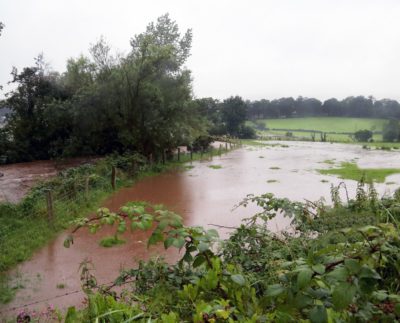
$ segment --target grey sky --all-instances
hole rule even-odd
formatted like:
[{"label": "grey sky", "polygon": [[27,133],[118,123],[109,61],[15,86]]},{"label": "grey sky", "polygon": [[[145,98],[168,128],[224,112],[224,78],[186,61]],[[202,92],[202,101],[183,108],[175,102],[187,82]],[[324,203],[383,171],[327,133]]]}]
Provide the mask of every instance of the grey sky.
[{"label": "grey sky", "polygon": [[129,51],[129,38],[144,30],[147,23],[167,12],[177,21],[181,29],[192,28],[194,34],[192,55],[187,65],[193,72],[194,92],[197,97],[211,96],[219,99],[238,94],[248,99],[272,98],[301,95],[323,99],[334,97],[342,98],[351,95],[372,95],[378,98],[386,97],[400,99],[400,0],[277,0],[273,1],[203,0],[159,0],[155,1],[113,0],[0,0],[0,18],[6,25],[0,40],[0,85],[9,81],[12,65],[19,68],[33,64],[33,58],[42,51],[55,70],[64,71],[67,58],[87,53],[87,48],[103,34],[114,48],[124,52]]}]

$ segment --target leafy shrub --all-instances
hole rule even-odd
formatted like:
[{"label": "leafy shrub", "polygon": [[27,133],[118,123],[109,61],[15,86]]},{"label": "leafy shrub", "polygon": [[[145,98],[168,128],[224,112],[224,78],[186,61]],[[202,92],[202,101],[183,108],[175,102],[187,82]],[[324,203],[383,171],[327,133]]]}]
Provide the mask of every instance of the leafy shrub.
[{"label": "leafy shrub", "polygon": [[396,120],[389,120],[387,124],[384,126],[382,136],[383,134],[383,140],[389,142],[394,142],[399,140],[400,138],[400,126],[398,121]]},{"label": "leafy shrub", "polygon": [[[334,207],[328,206],[321,201],[301,203],[275,197],[271,194],[256,196],[250,195],[238,205],[244,207],[255,202],[261,211],[249,218],[225,241],[218,240],[218,232],[197,227],[185,227],[178,215],[160,206],[155,206],[142,202],[129,203],[116,214],[104,208],[98,211],[99,221],[81,219],[74,222],[79,226],[88,226],[94,232],[106,224],[115,224],[120,232],[127,230],[128,224],[133,230],[154,228],[147,244],[163,243],[165,248],[174,247],[183,250],[183,257],[178,263],[170,265],[160,259],[140,263],[138,268],[123,271],[114,283],[119,286],[131,282],[120,296],[109,288],[98,286],[95,279],[86,271],[84,287],[89,299],[88,307],[80,312],[70,309],[70,317],[76,322],[92,321],[105,322],[136,321],[145,322],[155,320],[161,322],[191,321],[196,322],[328,322],[367,321],[392,322],[400,319],[400,286],[398,282],[400,254],[399,221],[400,207],[398,194],[391,198],[378,199],[372,189],[365,191],[363,185],[359,185],[358,194],[344,205],[338,198],[337,189],[332,192]],[[293,233],[274,234],[267,230],[267,222],[282,213],[292,219]]]},{"label": "leafy shrub", "polygon": [[360,130],[354,133],[354,139],[360,142],[367,142],[371,140],[373,136],[373,132],[369,130]]}]

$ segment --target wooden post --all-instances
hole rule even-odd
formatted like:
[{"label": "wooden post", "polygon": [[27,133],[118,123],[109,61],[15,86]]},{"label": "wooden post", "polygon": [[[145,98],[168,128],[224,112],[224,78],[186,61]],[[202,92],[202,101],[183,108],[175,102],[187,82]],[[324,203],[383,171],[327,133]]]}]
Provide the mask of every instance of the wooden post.
[{"label": "wooden post", "polygon": [[219,155],[221,155],[222,151],[222,144],[220,144],[219,147]]},{"label": "wooden post", "polygon": [[89,198],[89,184],[90,178],[88,175],[85,179],[85,199],[88,200]]},{"label": "wooden post", "polygon": [[225,142],[225,150],[228,151],[228,144],[229,143]]},{"label": "wooden post", "polygon": [[114,191],[116,187],[116,170],[115,166],[112,166],[111,180],[111,184]]},{"label": "wooden post", "polygon": [[180,147],[178,147],[178,163],[180,160]]},{"label": "wooden post", "polygon": [[53,205],[53,201],[52,194],[51,190],[48,190],[46,194],[47,204],[47,210],[48,222],[50,226],[54,228],[54,218]]},{"label": "wooden post", "polygon": [[192,162],[193,159],[193,146],[190,151],[190,158]]},{"label": "wooden post", "polygon": [[230,144],[230,149],[232,149],[232,142],[228,143]]},{"label": "wooden post", "polygon": [[166,154],[165,149],[163,149],[162,154],[162,164],[165,164],[166,160]]}]

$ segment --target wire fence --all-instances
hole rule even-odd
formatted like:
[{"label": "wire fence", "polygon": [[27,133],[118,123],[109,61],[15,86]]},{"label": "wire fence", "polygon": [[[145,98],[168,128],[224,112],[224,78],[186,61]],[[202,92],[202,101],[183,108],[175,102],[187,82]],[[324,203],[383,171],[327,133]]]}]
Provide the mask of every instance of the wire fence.
[{"label": "wire fence", "polygon": [[[109,162],[99,168],[88,166],[72,168],[65,173],[60,173],[55,180],[49,180],[39,187],[32,190],[22,202],[17,205],[7,203],[0,205],[0,273],[11,266],[3,263],[4,258],[2,254],[12,255],[15,247],[24,242],[19,238],[23,235],[25,239],[30,239],[34,225],[31,221],[40,222],[44,231],[55,232],[61,229],[71,220],[82,213],[82,208],[96,205],[98,201],[97,196],[113,191],[128,179],[134,179],[144,172],[161,169],[165,165],[177,163],[184,163],[197,160],[208,160],[214,156],[219,156],[241,145],[239,141],[222,142],[217,146],[210,149],[201,149],[196,152],[179,147],[169,157],[164,151],[156,160],[152,158],[139,162],[134,159],[120,168],[118,163]],[[4,309],[0,309],[0,314],[43,303],[56,299],[84,292],[80,289],[67,292],[59,295]],[[101,285],[106,286],[113,282]]]},{"label": "wire fence", "polygon": [[[102,193],[111,192],[127,180],[136,178],[146,171],[162,170],[164,165],[207,159],[208,160],[214,156],[219,156],[241,145],[241,141],[232,139],[228,141],[224,138],[216,138],[224,141],[209,149],[199,149],[195,151],[180,147],[171,152],[165,150],[155,158],[151,156],[146,160],[138,160],[134,155],[133,158],[126,157],[123,163],[111,159],[99,167],[92,165],[84,165],[61,172],[56,178],[43,183],[38,188],[34,188],[19,205],[7,204],[0,204],[0,250],[5,254],[22,242],[20,237],[30,232],[32,221],[43,222],[43,227],[47,222],[48,230],[58,231],[63,228],[66,224],[80,213],[82,209],[97,204],[96,196]],[[8,268],[2,264],[3,258],[0,253],[0,272]]]}]

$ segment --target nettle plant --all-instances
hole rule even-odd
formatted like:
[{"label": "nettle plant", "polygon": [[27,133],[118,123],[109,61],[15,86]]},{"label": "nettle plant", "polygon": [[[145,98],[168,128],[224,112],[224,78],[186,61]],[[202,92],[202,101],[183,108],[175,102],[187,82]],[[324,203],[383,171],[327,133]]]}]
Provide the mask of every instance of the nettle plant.
[{"label": "nettle plant", "polygon": [[[133,230],[152,230],[147,245],[163,243],[165,248],[175,247],[183,251],[181,260],[172,266],[159,259],[139,263],[137,268],[123,271],[111,287],[98,286],[86,267],[84,278],[89,304],[86,310],[78,312],[70,308],[66,321],[128,322],[134,321],[151,322],[340,322],[360,322],[369,321],[392,322],[400,320],[400,243],[397,223],[389,220],[384,223],[368,224],[371,218],[363,215],[371,211],[369,202],[363,210],[353,209],[346,215],[363,217],[365,223],[356,220],[353,225],[345,229],[338,219],[338,230],[326,231],[326,223],[332,217],[340,217],[346,206],[328,207],[320,201],[316,203],[301,203],[275,198],[271,193],[260,196],[249,196],[240,204],[256,203],[262,210],[234,231],[227,241],[219,240],[217,231],[197,227],[186,227],[179,216],[163,207],[141,202],[130,203],[115,212],[102,208],[94,218],[77,220],[77,227],[88,227],[93,233],[106,224],[115,225],[119,233],[125,232],[129,227]],[[267,228],[267,221],[283,212],[293,219],[294,233],[272,234]],[[129,286],[122,292],[116,293],[114,286]],[[74,240],[70,236],[64,244],[68,247]],[[396,199],[391,199],[393,204],[398,203]],[[390,204],[386,198],[386,206]]]}]

